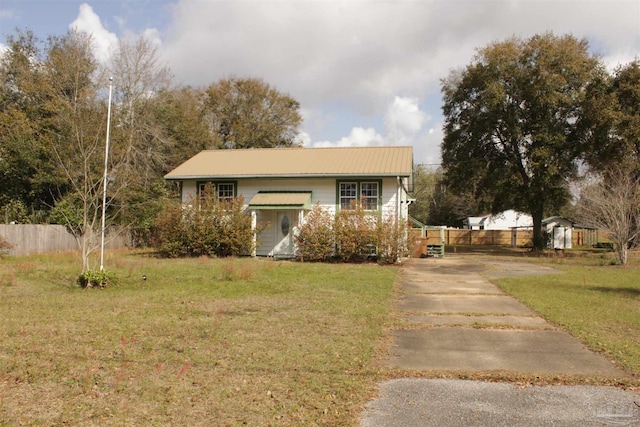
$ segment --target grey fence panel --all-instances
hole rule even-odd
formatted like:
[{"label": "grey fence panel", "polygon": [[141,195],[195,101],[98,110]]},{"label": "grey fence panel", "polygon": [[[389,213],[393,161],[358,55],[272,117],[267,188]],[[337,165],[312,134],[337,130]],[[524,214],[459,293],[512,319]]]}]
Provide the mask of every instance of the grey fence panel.
[{"label": "grey fence panel", "polygon": [[[0,235],[13,246],[8,252],[11,255],[18,256],[42,253],[56,252],[75,251],[79,250],[78,245],[73,235],[68,232],[65,227],[61,225],[23,224],[0,224]],[[126,233],[109,233],[109,237],[105,240],[107,249],[120,249],[127,247],[127,237]]]}]

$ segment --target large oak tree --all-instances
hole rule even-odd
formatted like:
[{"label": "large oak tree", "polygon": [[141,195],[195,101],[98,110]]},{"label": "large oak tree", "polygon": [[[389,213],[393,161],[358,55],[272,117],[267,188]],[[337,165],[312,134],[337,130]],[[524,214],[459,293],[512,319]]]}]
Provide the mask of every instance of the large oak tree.
[{"label": "large oak tree", "polygon": [[587,41],[577,39],[570,35],[562,36],[547,33],[524,40],[515,38],[493,43],[481,49],[465,69],[453,71],[443,82],[445,135],[442,147],[442,156],[448,184],[454,189],[472,190],[480,201],[488,201],[486,208],[496,212],[511,208],[531,214],[534,222],[534,247],[540,249],[546,244],[541,220],[546,215],[560,209],[569,199],[568,181],[577,174],[578,161],[585,154],[589,133],[584,123],[586,88],[595,80],[602,77],[605,72],[599,60],[589,54]]},{"label": "large oak tree", "polygon": [[220,148],[262,148],[283,147],[299,145],[296,140],[298,127],[302,120],[299,111],[300,105],[296,100],[272,87],[260,79],[250,78],[227,78],[211,85],[206,90],[206,98],[205,103],[211,128],[216,144]]}]

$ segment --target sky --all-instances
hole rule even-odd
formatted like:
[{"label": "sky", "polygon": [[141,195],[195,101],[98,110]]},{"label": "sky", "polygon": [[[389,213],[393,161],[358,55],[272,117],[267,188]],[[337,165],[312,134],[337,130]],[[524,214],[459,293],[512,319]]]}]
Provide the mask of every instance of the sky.
[{"label": "sky", "polygon": [[15,29],[30,30],[43,39],[50,35],[61,35],[71,28],[93,34],[96,57],[104,61],[119,38],[144,36],[156,43],[163,59],[179,84],[201,87],[229,77],[256,77],[299,101],[303,118],[299,137],[307,147],[410,145],[414,147],[414,162],[434,166],[440,163],[440,144],[443,137],[440,83],[449,73],[470,63],[477,49],[513,36],[524,38],[550,31],[558,35],[569,34],[589,40],[591,53],[601,56],[609,70],[640,57],[640,0],[131,0],[0,0],[0,46]]}]

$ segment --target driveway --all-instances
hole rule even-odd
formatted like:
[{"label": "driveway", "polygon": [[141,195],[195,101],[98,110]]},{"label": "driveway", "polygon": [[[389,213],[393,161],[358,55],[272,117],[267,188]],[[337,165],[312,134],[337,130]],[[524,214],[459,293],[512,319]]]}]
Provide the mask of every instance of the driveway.
[{"label": "driveway", "polygon": [[[602,356],[590,351],[570,335],[544,320],[532,310],[505,294],[487,279],[515,275],[560,274],[558,270],[527,263],[467,255],[452,255],[445,258],[412,259],[405,265],[401,274],[401,289],[396,311],[406,326],[393,332],[393,344],[388,362],[390,367],[429,374],[464,373],[520,373],[530,375],[571,375],[620,379],[629,375]],[[362,419],[362,426],[523,425],[606,425],[614,420],[617,425],[640,425],[639,394],[611,387],[535,386],[521,387],[510,384],[457,380],[408,378],[384,382],[380,386],[380,397],[368,404]]]}]

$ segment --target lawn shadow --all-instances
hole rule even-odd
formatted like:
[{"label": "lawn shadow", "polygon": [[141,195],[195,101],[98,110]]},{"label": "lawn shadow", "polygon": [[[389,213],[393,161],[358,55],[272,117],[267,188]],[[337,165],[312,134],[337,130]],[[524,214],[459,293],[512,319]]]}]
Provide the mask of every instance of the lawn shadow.
[{"label": "lawn shadow", "polygon": [[624,295],[631,297],[640,297],[640,288],[633,288],[629,287],[615,288],[599,286],[589,287],[590,290],[606,293],[612,293]]}]

